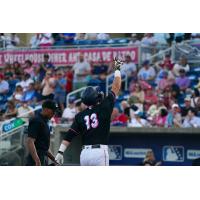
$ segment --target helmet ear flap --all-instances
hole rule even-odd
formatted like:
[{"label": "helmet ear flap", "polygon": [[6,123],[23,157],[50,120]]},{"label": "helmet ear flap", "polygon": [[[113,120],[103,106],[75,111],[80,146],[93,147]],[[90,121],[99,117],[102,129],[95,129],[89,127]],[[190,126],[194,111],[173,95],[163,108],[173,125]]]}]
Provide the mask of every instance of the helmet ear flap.
[{"label": "helmet ear flap", "polygon": [[104,93],[102,91],[98,93],[98,101],[101,102],[103,101],[104,97]]}]

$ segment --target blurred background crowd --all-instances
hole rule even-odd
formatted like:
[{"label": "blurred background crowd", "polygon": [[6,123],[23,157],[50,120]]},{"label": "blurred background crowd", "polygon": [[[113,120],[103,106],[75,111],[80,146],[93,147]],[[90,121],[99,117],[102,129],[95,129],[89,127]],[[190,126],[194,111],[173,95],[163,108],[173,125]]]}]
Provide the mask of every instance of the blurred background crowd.
[{"label": "blurred background crowd", "polygon": [[[178,61],[173,61],[170,54],[166,53],[162,61],[151,61],[146,59],[139,65],[133,62],[130,55],[126,55],[121,71],[128,76],[128,88],[126,91],[123,86],[121,93],[117,98],[111,121],[111,126],[146,127],[200,127],[200,81],[194,81],[190,78],[192,74],[197,73],[187,60],[186,56],[180,56]],[[86,108],[78,98],[71,97],[67,106],[66,103],[66,98],[69,93],[74,90],[88,85],[99,86],[102,91],[106,92],[106,77],[113,73],[113,63],[105,63],[101,58],[97,64],[85,60],[81,53],[77,61],[73,66],[56,66],[50,62],[48,54],[44,54],[44,61],[36,65],[27,59],[24,63],[15,62],[11,63],[5,63],[0,70],[0,121],[23,115],[28,112],[27,116],[22,116],[25,120],[34,115],[34,108],[46,99],[52,99],[56,101],[60,109],[56,114],[55,119],[56,123],[70,123],[74,118],[75,114]],[[72,33],[45,33],[43,34],[39,33],[32,36],[29,43],[29,48],[50,48],[70,45],[89,44],[102,44],[122,41],[127,43],[127,46],[142,45],[150,46],[165,45],[169,46],[173,43],[180,43],[187,40],[200,40],[200,34],[196,33],[191,34],[187,33],[177,33],[173,34],[169,33],[164,34],[160,33],[154,34],[150,33],[144,34],[127,34],[127,37],[119,39],[112,38],[108,33],[82,33],[78,34]],[[0,47],[7,49],[19,48],[20,40],[17,34],[0,34]]]}]

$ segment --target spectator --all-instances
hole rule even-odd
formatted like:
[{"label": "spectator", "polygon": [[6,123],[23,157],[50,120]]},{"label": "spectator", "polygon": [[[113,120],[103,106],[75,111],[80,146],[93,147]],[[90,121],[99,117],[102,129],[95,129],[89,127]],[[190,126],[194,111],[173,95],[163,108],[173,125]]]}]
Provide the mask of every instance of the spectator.
[{"label": "spectator", "polygon": [[20,85],[23,89],[24,92],[28,90],[26,89],[28,89],[30,84],[34,82],[33,81],[31,78],[30,74],[26,73],[27,74],[22,75],[22,79],[18,84],[17,82],[16,86]]},{"label": "spectator", "polygon": [[31,48],[35,48],[34,49],[39,47],[40,41],[40,35],[41,34],[38,33],[34,34],[31,38],[29,43],[30,43]]},{"label": "spectator", "polygon": [[129,46],[138,46],[142,43],[141,42],[137,34],[136,33],[132,33],[134,34],[131,34],[131,38],[129,44]]},{"label": "spectator", "polygon": [[54,99],[57,104],[58,104],[61,109],[62,113],[64,110],[64,106],[66,98],[66,84],[67,82],[65,77],[64,76],[62,71],[58,71],[56,74],[55,82]]},{"label": "spectator", "polygon": [[180,112],[180,108],[178,104],[173,104],[172,106],[172,110],[168,113],[167,120],[167,127],[173,127],[178,128],[182,127],[182,117]]},{"label": "spectator", "polygon": [[59,43],[59,45],[64,45],[62,46],[67,45],[72,45],[74,41],[74,39],[76,35],[75,33],[60,33],[59,36],[61,39]]},{"label": "spectator", "polygon": [[129,81],[131,81],[132,77],[135,81],[136,80],[137,74],[137,69],[135,63],[131,61],[131,57],[130,55],[126,55],[125,57],[125,61],[121,68],[121,72],[125,74],[127,74]]},{"label": "spectator", "polygon": [[69,105],[67,105],[67,108],[65,108],[62,114],[62,121],[72,122],[73,121],[76,114],[75,101],[75,99],[71,99],[73,98],[69,99]]},{"label": "spectator", "polygon": [[11,65],[7,63],[4,69],[4,76],[6,79],[10,79],[8,78],[14,75],[14,70]]},{"label": "spectator", "polygon": [[48,54],[44,54],[44,62],[39,64],[38,72],[39,74],[39,79],[41,82],[44,78],[47,70],[50,69],[54,70],[55,67],[54,66],[49,60],[49,56]]},{"label": "spectator", "polygon": [[66,76],[66,82],[67,80],[66,85],[66,92],[67,94],[71,92],[73,88],[73,73],[69,66],[67,67]]},{"label": "spectator", "polygon": [[184,33],[174,33],[174,40],[178,43],[182,42],[184,38]]},{"label": "spectator", "polygon": [[34,116],[34,111],[32,107],[30,106],[25,102],[24,101],[20,107],[18,107],[17,111],[18,115],[17,116],[21,118],[21,119],[27,123],[28,123],[30,118]]},{"label": "spectator", "polygon": [[190,67],[188,63],[187,64],[187,59],[185,57],[181,57],[179,61],[179,63],[175,64],[173,70],[173,72],[176,77],[180,76],[179,72],[180,74],[180,69],[184,69],[186,71],[184,72],[189,72],[190,71]]},{"label": "spectator", "polygon": [[45,100],[49,99],[52,100],[54,99],[54,94],[55,82],[55,78],[53,77],[53,73],[51,69],[49,69],[46,73],[46,74],[41,84],[42,90],[42,99]]},{"label": "spectator", "polygon": [[174,65],[171,60],[170,55],[171,54],[166,54],[165,57],[165,59],[160,63],[159,64],[160,67],[163,68],[164,68],[171,71],[172,70]]},{"label": "spectator", "polygon": [[197,112],[197,116],[200,117],[200,98],[199,96],[196,102],[195,108]]},{"label": "spectator", "polygon": [[97,38],[97,33],[86,33],[85,35],[85,39],[88,40],[96,40]]},{"label": "spectator", "polygon": [[153,151],[151,150],[147,152],[142,164],[144,166],[158,166],[162,164],[161,162],[157,162]]},{"label": "spectator", "polygon": [[3,74],[0,74],[0,95],[6,95],[8,93],[9,89],[9,84],[8,83],[4,78]]},{"label": "spectator", "polygon": [[174,79],[169,79],[169,87],[167,87],[166,86],[165,91],[169,90],[169,94],[170,94],[169,96],[172,100],[176,102],[177,100],[179,103],[179,100],[181,96],[180,89],[178,85],[176,84]]},{"label": "spectator", "polygon": [[91,63],[92,73],[93,75],[106,74],[107,74],[108,69],[108,65],[106,64],[105,63],[102,58],[100,58],[97,64],[95,64]]},{"label": "spectator", "polygon": [[119,110],[118,108],[114,108],[112,113],[111,120],[111,125],[114,126],[126,126],[128,121],[128,117],[123,113],[121,114],[120,115]]},{"label": "spectator", "polygon": [[162,78],[163,80],[163,73],[167,73],[167,78],[168,80],[173,79],[175,79],[175,77],[172,71],[169,70],[167,66],[165,66],[159,70],[156,77],[155,83],[159,84],[158,83]]},{"label": "spectator", "polygon": [[157,87],[160,92],[161,90],[161,93],[164,91],[167,86],[169,86],[168,73],[167,71],[162,71],[162,73],[161,73],[159,78],[161,79],[158,81],[158,83]]},{"label": "spectator", "polygon": [[181,113],[182,117],[185,117],[187,114],[189,110],[193,108],[191,105],[191,97],[190,96],[186,96],[184,100],[184,105],[181,109]]},{"label": "spectator", "polygon": [[13,33],[9,34],[6,38],[6,48],[12,49],[17,47],[20,43],[20,40],[16,33]]},{"label": "spectator", "polygon": [[23,67],[25,73],[32,75],[31,76],[31,78],[34,78],[35,74],[34,72],[34,68],[32,62],[30,60],[26,60],[24,65],[24,69]]},{"label": "spectator", "polygon": [[0,33],[0,48],[5,48],[6,46],[6,38],[4,34],[5,33]]},{"label": "spectator", "polygon": [[36,103],[40,103],[42,100],[41,87],[41,83],[38,81],[37,80],[34,84],[35,94]]},{"label": "spectator", "polygon": [[191,93],[191,105],[192,107],[196,107],[198,99],[199,99],[200,93],[198,89],[196,88],[193,89],[195,90],[189,89],[186,91]]},{"label": "spectator", "polygon": [[40,42],[39,43],[39,47],[42,48],[48,48],[52,46],[54,41],[53,40],[52,34],[50,33],[40,33],[39,38]]},{"label": "spectator", "polygon": [[107,33],[98,33],[97,36],[97,40],[106,40],[110,39],[110,35]]},{"label": "spectator", "polygon": [[23,99],[23,95],[24,95],[22,86],[21,85],[17,85],[19,86],[16,86],[15,92],[13,94],[13,99],[15,102],[16,103],[20,103]]},{"label": "spectator", "polygon": [[21,79],[23,72],[23,70],[19,62],[17,61],[16,60],[13,64],[14,74],[17,79]]},{"label": "spectator", "polygon": [[194,108],[190,108],[189,110],[188,108],[188,112],[187,115],[184,120],[183,125],[184,128],[195,128],[200,127],[200,117],[198,117],[196,116],[196,112]]},{"label": "spectator", "polygon": [[29,105],[35,105],[36,101],[37,102],[35,89],[34,87],[34,83],[30,83],[27,90],[25,91],[23,96],[22,101],[27,103]]},{"label": "spectator", "polygon": [[147,111],[152,104],[157,104],[158,100],[158,98],[153,89],[151,88],[152,89],[147,89],[145,95],[145,96],[144,100],[145,98],[144,103],[144,110]]},{"label": "spectator", "polygon": [[159,113],[159,112],[162,108],[166,109],[166,107],[164,103],[164,97],[162,96],[161,95],[158,99],[158,100],[157,104],[152,104],[147,111],[147,114],[148,120],[152,121],[152,120],[156,118],[156,117]]},{"label": "spectator", "polygon": [[155,35],[152,33],[146,33],[141,41],[141,45],[142,44],[146,46],[155,46],[158,42],[153,36]]},{"label": "spectator", "polygon": [[147,60],[143,62],[143,67],[139,70],[138,75],[139,80],[147,81],[149,84],[152,84],[154,81],[156,74],[155,70],[154,68],[149,66],[149,60],[148,62]]},{"label": "spectator", "polygon": [[77,40],[84,40],[85,38],[85,33],[76,33],[76,35],[74,39]]},{"label": "spectator", "polygon": [[187,77],[184,69],[180,69],[179,73],[180,75],[180,76],[176,78],[176,83],[179,87],[181,91],[185,92],[186,89],[189,88],[190,84],[190,81],[188,77]]},{"label": "spectator", "polygon": [[145,119],[141,118],[142,114],[139,110],[139,109],[135,111],[134,110],[132,117],[131,115],[131,120],[129,124],[128,123],[128,127],[149,127],[150,125]]},{"label": "spectator", "polygon": [[80,60],[73,65],[74,76],[73,83],[73,87],[74,91],[76,89],[84,86],[87,85],[88,79],[88,77],[91,73],[90,65],[86,60],[85,62],[83,54],[80,54],[79,59]]},{"label": "spectator", "polygon": [[7,107],[6,111],[3,116],[3,119],[9,119],[13,118],[17,116],[17,109],[16,109],[14,101],[10,100],[7,102]]},{"label": "spectator", "polygon": [[135,85],[135,90],[129,95],[132,96],[133,96],[137,98],[139,103],[142,103],[143,105],[144,101],[145,94],[144,91],[142,89],[141,85],[137,83]]},{"label": "spectator", "polygon": [[120,104],[120,108],[122,112],[123,113],[128,117],[130,118],[130,108],[131,110],[129,103],[128,102],[124,100],[124,102],[123,100]]},{"label": "spectator", "polygon": [[154,33],[154,36],[153,37],[156,42],[158,42],[159,45],[167,45],[167,39],[169,38],[169,34],[167,33]]},{"label": "spectator", "polygon": [[167,118],[168,112],[166,108],[161,108],[159,111],[158,115],[155,117],[154,122],[155,120],[155,125],[158,127],[166,127],[167,122]]}]

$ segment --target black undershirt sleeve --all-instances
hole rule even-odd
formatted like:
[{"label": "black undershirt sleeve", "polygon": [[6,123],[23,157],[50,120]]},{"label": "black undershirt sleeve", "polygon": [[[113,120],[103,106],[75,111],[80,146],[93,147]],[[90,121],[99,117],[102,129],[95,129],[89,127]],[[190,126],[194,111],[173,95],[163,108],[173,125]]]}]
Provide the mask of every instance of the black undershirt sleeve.
[{"label": "black undershirt sleeve", "polygon": [[79,125],[78,125],[76,117],[75,118],[75,119],[73,123],[69,129],[64,136],[63,139],[69,142],[71,142],[73,138],[81,134],[80,133]]}]

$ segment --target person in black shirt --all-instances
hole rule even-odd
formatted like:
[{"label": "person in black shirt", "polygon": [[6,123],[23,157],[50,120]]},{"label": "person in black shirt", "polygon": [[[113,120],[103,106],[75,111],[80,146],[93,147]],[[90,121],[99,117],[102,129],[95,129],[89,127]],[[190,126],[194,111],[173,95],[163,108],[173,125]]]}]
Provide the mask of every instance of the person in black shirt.
[{"label": "person in black shirt", "polygon": [[28,127],[28,132],[27,145],[29,153],[27,158],[27,162],[26,165],[31,166],[40,166],[40,165],[44,166],[48,165],[48,156],[55,163],[56,163],[55,159],[49,148],[50,146],[50,131],[48,123],[48,119],[49,120],[53,117],[56,110],[56,105],[53,101],[49,100],[46,100],[42,105],[42,112],[36,116],[30,119]]},{"label": "person in black shirt", "polygon": [[80,157],[80,163],[85,166],[87,165],[92,166],[105,165],[109,165],[108,144],[109,135],[110,127],[110,120],[114,105],[116,96],[119,92],[121,87],[121,77],[120,68],[122,61],[115,59],[115,72],[114,76],[115,76],[112,86],[112,88],[107,97],[104,98],[102,94],[97,87],[92,87],[90,86],[86,88],[82,95],[82,101],[87,107],[86,109],[76,115],[73,123],[70,128],[65,135],[55,159],[59,164],[63,164],[64,160],[63,157],[63,153],[66,149],[74,137],[80,134],[82,135],[83,148]]}]

